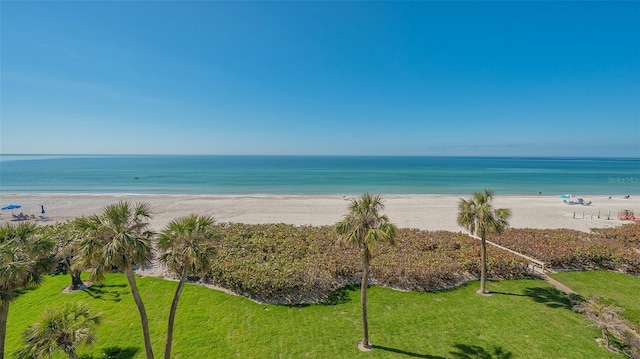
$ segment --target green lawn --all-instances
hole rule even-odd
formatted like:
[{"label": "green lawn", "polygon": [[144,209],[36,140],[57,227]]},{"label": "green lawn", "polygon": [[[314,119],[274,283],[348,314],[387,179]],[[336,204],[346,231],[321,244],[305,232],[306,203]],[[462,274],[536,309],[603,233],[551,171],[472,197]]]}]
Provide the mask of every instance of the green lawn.
[{"label": "green lawn", "polygon": [[593,296],[600,297],[604,297],[605,301],[616,305],[625,308],[624,316],[640,326],[640,278],[624,274],[606,271],[574,271],[570,272],[559,272],[551,276],[568,286],[586,299]]},{"label": "green lawn", "polygon": [[[193,285],[186,285],[178,310],[174,344],[175,358],[455,358],[622,358],[599,348],[594,339],[599,333],[587,327],[588,321],[570,310],[567,297],[540,279],[489,282],[487,288],[495,294],[488,297],[476,295],[477,282],[450,291],[437,293],[400,292],[373,286],[369,292],[370,338],[376,349],[368,353],[359,352],[356,346],[361,334],[359,290],[346,290],[339,304],[293,307],[256,304],[246,299]],[[23,330],[37,319],[46,308],[58,306],[65,301],[81,300],[103,313],[103,323],[99,326],[98,341],[93,347],[79,351],[87,358],[105,358],[104,352],[112,353],[112,358],[143,358],[144,352],[138,314],[123,275],[113,273],[106,281],[87,290],[69,294],[60,293],[70,280],[68,276],[48,277],[41,288],[23,293],[10,307],[7,340],[7,353],[11,353],[19,347]],[[161,358],[169,306],[177,283],[155,278],[140,278],[139,286],[148,311],[155,356]]]}]

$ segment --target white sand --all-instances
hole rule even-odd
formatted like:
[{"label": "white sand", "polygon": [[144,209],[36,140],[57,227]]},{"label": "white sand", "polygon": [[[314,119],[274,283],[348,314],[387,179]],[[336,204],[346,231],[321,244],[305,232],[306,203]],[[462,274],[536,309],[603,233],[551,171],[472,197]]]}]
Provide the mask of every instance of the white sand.
[{"label": "white sand", "polygon": [[[115,195],[37,194],[2,194],[0,198],[0,205],[19,204],[23,207],[12,212],[40,215],[40,205],[45,205],[46,215],[51,221],[42,223],[63,222],[81,216],[99,213],[105,206],[121,200],[149,202],[155,214],[151,222],[152,230],[160,230],[172,220],[189,214],[212,215],[218,222],[267,223],[288,223],[296,225],[331,225],[340,220],[347,211],[349,201],[339,196],[291,196],[269,195],[225,196],[183,195]],[[594,202],[589,206],[567,205],[557,196],[497,196],[494,201],[495,207],[512,209],[511,228],[565,228],[588,231],[592,228],[613,227],[625,223],[616,219],[619,209],[628,209],[640,214],[640,195],[624,200],[621,195],[608,200],[605,195],[593,196],[583,196],[584,200]],[[386,206],[385,213],[400,227],[405,227],[434,230],[464,231],[456,224],[457,206],[460,196],[415,196],[383,195]],[[0,216],[0,223],[7,223],[11,218],[11,211],[5,210]],[[610,210],[611,220],[606,219]],[[601,219],[597,218],[599,211]]]}]

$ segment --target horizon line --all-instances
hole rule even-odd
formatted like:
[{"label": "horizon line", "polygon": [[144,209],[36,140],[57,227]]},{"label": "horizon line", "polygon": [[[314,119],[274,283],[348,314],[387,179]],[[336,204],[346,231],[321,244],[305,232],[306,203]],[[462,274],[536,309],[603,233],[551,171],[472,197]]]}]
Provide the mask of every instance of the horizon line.
[{"label": "horizon line", "polygon": [[304,154],[300,155],[296,154],[183,154],[177,154],[165,153],[161,154],[139,153],[117,154],[119,153],[0,153],[0,156],[105,156],[166,156],[203,156],[238,157],[368,157],[372,158],[377,157],[421,157],[444,158],[545,158],[568,159],[603,158],[604,159],[640,159],[640,156],[575,156],[555,155],[551,156],[533,155],[407,155],[409,154],[401,155],[397,154],[385,155],[339,154]]}]

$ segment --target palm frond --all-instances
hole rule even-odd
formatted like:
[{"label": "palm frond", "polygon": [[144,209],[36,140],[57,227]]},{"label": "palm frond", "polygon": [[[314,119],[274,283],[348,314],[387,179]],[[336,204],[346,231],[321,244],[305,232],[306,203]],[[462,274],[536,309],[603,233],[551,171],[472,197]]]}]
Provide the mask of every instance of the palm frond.
[{"label": "palm frond", "polygon": [[384,204],[380,194],[373,195],[365,193],[358,198],[352,200],[349,206],[349,211],[342,221],[336,223],[335,227],[342,241],[348,244],[371,249],[377,242],[386,242],[393,243],[397,229],[390,221],[386,215],[382,215],[381,212],[384,208]]},{"label": "palm frond", "polygon": [[8,224],[0,227],[0,295],[4,301],[13,299],[17,290],[33,287],[40,283],[43,274],[49,271],[53,263],[52,258],[53,243],[45,236],[40,235],[36,225],[23,223],[18,225]]},{"label": "palm frond", "polygon": [[216,236],[213,226],[216,221],[211,217],[192,214],[188,216],[176,219],[170,222],[160,234],[158,241],[158,247],[162,253],[159,259],[176,273],[182,273],[185,268],[189,274],[198,274],[204,271],[207,267],[210,259],[215,250],[214,245],[211,240]]},{"label": "palm frond", "polygon": [[138,203],[132,206],[129,202],[122,201],[104,208],[101,214],[79,219],[74,222],[80,234],[78,242],[79,264],[85,268],[92,268],[92,277],[97,278],[102,278],[105,272],[115,267],[123,269],[129,266],[138,265],[142,266],[147,265],[153,260],[153,253],[151,243],[152,232],[148,230],[148,220],[152,214],[148,203]]},{"label": "palm frond", "polygon": [[80,302],[70,302],[65,304],[62,308],[51,310],[47,310],[37,323],[33,324],[24,332],[23,337],[25,346],[14,355],[18,358],[51,358],[58,350],[63,352],[68,355],[75,352],[80,345],[85,344],[91,344],[95,342],[95,327],[101,322],[101,313],[92,313],[91,309],[85,304]]},{"label": "palm frond", "polygon": [[492,208],[493,191],[486,189],[482,191],[473,193],[469,200],[460,199],[458,206],[458,212],[457,223],[472,233],[484,238],[487,233],[501,233],[508,225],[508,221],[511,216],[511,210],[502,208],[496,209]]}]

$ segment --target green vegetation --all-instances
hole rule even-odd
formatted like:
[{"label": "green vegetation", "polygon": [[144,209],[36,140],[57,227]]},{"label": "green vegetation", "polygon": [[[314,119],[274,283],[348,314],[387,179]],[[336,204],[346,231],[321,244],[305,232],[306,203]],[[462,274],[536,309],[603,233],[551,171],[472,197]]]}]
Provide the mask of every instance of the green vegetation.
[{"label": "green vegetation", "polygon": [[160,235],[158,242],[158,248],[161,252],[159,259],[163,263],[180,278],[172,302],[168,322],[165,351],[165,359],[170,359],[171,355],[175,318],[179,300],[183,289],[189,275],[202,276],[208,268],[210,259],[214,254],[213,244],[211,240],[214,236],[213,228],[214,218],[204,216],[190,215],[170,222]]},{"label": "green vegetation", "polygon": [[[222,239],[216,246],[216,256],[211,260],[209,279],[215,284],[264,303],[294,304],[324,301],[332,291],[345,286],[359,284],[362,270],[361,251],[338,240],[338,235],[334,227],[298,226],[283,224],[269,224],[255,225],[234,223],[230,224],[221,224],[216,228]],[[380,243],[373,254],[370,271],[370,279],[374,284],[406,290],[432,291],[451,288],[478,277],[480,272],[478,241],[465,234],[442,231],[424,231],[404,228],[398,230],[394,245]],[[530,277],[525,260],[505,251],[490,246],[488,250],[488,277],[492,279],[503,278],[513,279]]]},{"label": "green vegetation", "polygon": [[573,309],[582,314],[592,322],[589,326],[599,329],[602,334],[602,340],[601,345],[609,350],[619,353],[623,353],[630,358],[638,358],[635,352],[640,353],[636,344],[638,338],[636,334],[619,315],[624,309],[611,304],[604,304],[596,298],[592,298],[586,301],[582,301],[575,305]]},{"label": "green vegetation", "polygon": [[67,302],[59,309],[46,311],[37,323],[30,326],[24,333],[25,346],[17,352],[17,357],[23,359],[31,359],[52,358],[56,351],[61,351],[68,355],[69,359],[78,359],[77,352],[78,347],[83,344],[90,345],[95,341],[95,328],[100,322],[101,313],[93,313],[87,305],[81,302]]},{"label": "green vegetation", "polygon": [[[7,354],[22,348],[22,333],[36,322],[44,312],[61,310],[67,302],[85,301],[94,310],[104,313],[104,324],[98,328],[96,346],[78,351],[81,358],[153,358],[153,349],[160,350],[166,343],[165,356],[177,358],[210,357],[358,357],[364,355],[355,348],[359,312],[362,316],[364,345],[368,343],[368,324],[374,330],[372,357],[405,356],[432,358],[509,357],[613,357],[597,347],[588,320],[572,311],[570,298],[540,280],[503,281],[488,283],[492,297],[473,296],[471,286],[463,284],[483,275],[485,258],[487,278],[531,278],[525,260],[498,248],[479,248],[477,240],[461,233],[423,231],[382,226],[387,219],[377,213],[361,218],[351,214],[335,227],[226,224],[213,225],[212,219],[195,217],[177,220],[159,236],[160,258],[180,280],[178,284],[155,278],[135,278],[133,266],[149,264],[154,255],[150,245],[157,235],[148,231],[149,205],[120,203],[106,207],[101,215],[82,218],[58,228],[8,225],[0,229],[0,292],[3,306],[0,311],[0,330],[7,317]],[[586,234],[567,230],[507,230],[492,240],[558,267],[612,269],[635,274],[640,273],[640,224]],[[602,282],[612,281],[606,278],[585,280],[584,294],[578,285],[574,287],[582,297],[611,295],[602,304],[624,307],[637,325],[637,281],[621,291],[615,286],[602,295]],[[82,288],[83,278],[77,278],[80,269],[91,270],[90,280],[107,279],[86,289],[64,295],[70,277],[49,276],[42,287],[34,289],[43,273],[51,273],[53,261],[59,263],[56,273],[71,273],[72,283]],[[192,276],[248,297],[276,305],[258,304],[242,298],[183,283]],[[461,205],[462,224],[478,229],[477,213]],[[411,290],[430,291],[461,287],[444,293],[399,292],[379,287],[368,288],[366,277],[375,285]],[[373,321],[366,322],[366,291],[377,297],[369,308]],[[495,213],[502,229],[508,215],[489,209],[490,215]],[[16,310],[8,311],[8,303],[15,299]],[[372,253],[369,245],[380,242]],[[182,308],[175,316],[179,298]],[[627,348],[640,348],[635,341]],[[616,333],[613,326],[603,332]],[[362,289],[354,288],[362,280]]]},{"label": "green vegetation", "polygon": [[491,240],[506,247],[545,262],[548,267],[555,267],[571,269],[604,269],[619,270],[629,274],[640,275],[640,224],[627,224],[617,228],[595,230],[589,233],[566,229],[545,230],[537,229],[508,229],[499,236],[494,236]]},{"label": "green vegetation", "polygon": [[640,327],[640,278],[638,277],[607,271],[572,271],[570,272],[561,272],[550,275],[557,280],[568,286],[585,298],[596,297],[608,304],[613,304],[626,310],[620,314]]},{"label": "green vegetation", "polygon": [[[298,227],[285,224],[268,224],[256,225],[223,223],[216,227],[222,239],[216,245],[216,257],[211,261],[208,279],[215,284],[256,300],[269,303],[292,304],[316,302],[326,300],[330,292],[347,285],[359,284],[362,267],[358,249],[341,243],[333,227],[302,226]],[[372,284],[407,290],[432,291],[451,288],[479,277],[481,272],[479,242],[465,234],[445,231],[430,231],[402,228],[397,233],[394,246],[382,242],[373,255],[370,271]],[[546,262],[548,267],[607,269],[619,270],[636,275],[640,274],[640,242],[636,240],[622,240],[617,237],[640,238],[640,224],[620,226],[620,234],[614,229],[603,232],[587,233],[563,229],[547,230],[523,229],[508,229],[498,236],[493,235],[489,239],[517,251]],[[487,278],[492,279],[522,279],[530,276],[526,260],[490,245],[487,249]]]},{"label": "green vegetation", "polygon": [[18,225],[7,224],[0,227],[0,359],[4,359],[5,347],[5,338],[7,330],[7,322],[9,311],[9,305],[21,291],[39,285],[42,278],[42,274],[48,272],[52,266],[49,256],[53,249],[53,243],[47,239],[37,235],[36,225],[30,223],[22,223]]},{"label": "green vegetation", "polygon": [[600,235],[605,238],[614,239],[625,242],[634,243],[640,245],[640,225],[631,223],[632,224],[626,224],[620,227],[604,228],[592,229],[593,232]]},{"label": "green vegetation", "polygon": [[131,292],[140,315],[147,359],[154,359],[148,325],[148,318],[134,275],[133,267],[137,265],[144,266],[150,264],[153,257],[151,242],[152,233],[148,229],[148,220],[151,216],[149,203],[139,203],[132,205],[125,201],[105,207],[101,215],[95,215],[77,220],[77,225],[83,232],[78,244],[79,249],[78,258],[83,268],[92,268],[91,279],[102,280],[106,274],[116,268],[123,270],[126,275]]},{"label": "green vegetation", "polygon": [[[573,311],[568,297],[539,279],[487,282],[487,289],[494,294],[488,297],[474,295],[477,282],[449,291],[433,293],[417,292],[401,292],[379,287],[369,287],[370,295],[377,298],[369,304],[372,352],[362,354],[354,344],[359,338],[360,315],[359,290],[343,290],[334,295],[334,305],[282,306],[257,304],[244,298],[189,284],[185,286],[175,326],[173,358],[305,358],[383,358],[406,357],[441,358],[621,358],[597,346],[595,339],[600,331],[588,327],[589,321]],[[45,309],[58,308],[68,301],[83,301],[96,311],[102,312],[103,323],[97,328],[97,341],[92,347],[79,350],[80,358],[105,358],[104,353],[112,354],[111,358],[143,358],[145,354],[139,320],[127,281],[123,274],[109,274],[105,281],[82,291],[66,294],[61,291],[70,283],[67,276],[48,277],[38,289],[25,292],[16,299],[9,317],[7,340],[8,354],[22,346],[22,332],[39,318]],[[163,349],[170,303],[177,283],[149,277],[138,279],[139,288],[147,307],[152,341],[156,351]]]}]

